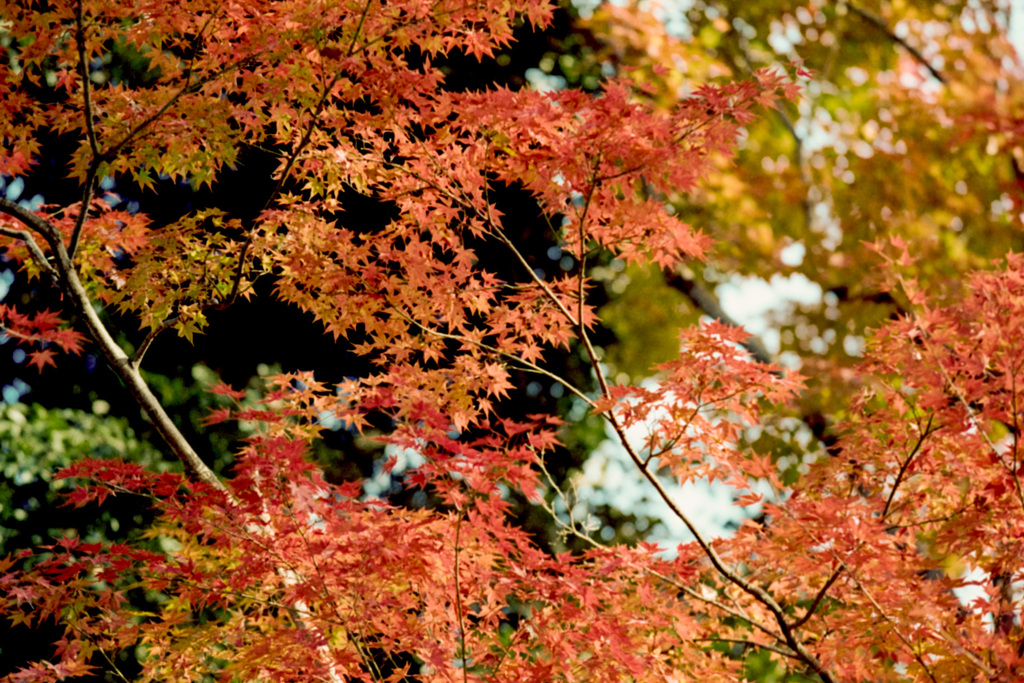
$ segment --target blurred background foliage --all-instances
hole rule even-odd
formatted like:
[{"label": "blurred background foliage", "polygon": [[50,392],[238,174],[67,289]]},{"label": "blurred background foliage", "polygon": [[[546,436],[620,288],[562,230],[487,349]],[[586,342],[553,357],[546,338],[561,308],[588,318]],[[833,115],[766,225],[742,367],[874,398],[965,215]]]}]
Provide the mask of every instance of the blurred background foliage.
[{"label": "blurred background foliage", "polygon": [[743,78],[759,68],[791,69],[795,63],[811,71],[798,104],[785,103],[747,127],[734,159],[724,159],[698,193],[665,198],[678,215],[717,239],[711,259],[663,275],[597,271],[612,301],[601,310],[606,327],[614,333],[607,356],[618,372],[635,379],[647,376],[644,367],[669,347],[665,326],[688,325],[704,314],[747,324],[759,355],[797,370],[808,377],[808,389],[794,410],[774,412],[766,426],[747,435],[758,450],[772,452],[788,469],[829,448],[833,429],[861,381],[851,369],[863,352],[870,330],[889,318],[906,312],[909,304],[901,292],[874,272],[881,261],[870,245],[894,237],[904,240],[913,259],[900,273],[933,295],[957,298],[962,292],[965,274],[1024,246],[1020,228],[1023,175],[1021,63],[1010,37],[1010,3],[983,1],[741,1],[687,2],[632,2],[605,4],[581,11],[576,33],[562,44],[569,54],[547,53],[538,67],[565,84],[589,87],[595,74],[618,73],[656,86],[649,99],[668,108],[709,79]]},{"label": "blurred background foliage", "polygon": [[[68,481],[53,478],[55,473],[75,460],[83,458],[123,458],[160,471],[174,469],[173,464],[163,461],[158,450],[148,443],[139,440],[125,418],[108,416],[109,406],[97,400],[90,411],[71,409],[49,409],[38,404],[0,405],[0,458],[4,466],[0,482],[0,554],[12,547],[40,544],[60,534],[63,515],[56,510],[61,492],[68,488]],[[107,531],[119,532],[123,522],[105,509],[99,518],[89,523],[86,534],[93,543],[108,537]],[[128,524],[137,524],[132,518]]]}]

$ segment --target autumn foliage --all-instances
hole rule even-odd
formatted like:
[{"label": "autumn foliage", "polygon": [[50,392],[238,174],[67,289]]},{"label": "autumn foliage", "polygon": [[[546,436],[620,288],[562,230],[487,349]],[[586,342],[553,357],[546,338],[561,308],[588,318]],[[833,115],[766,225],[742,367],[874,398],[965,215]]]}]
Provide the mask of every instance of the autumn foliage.
[{"label": "autumn foliage", "polygon": [[[761,651],[798,680],[1017,680],[1024,675],[1021,580],[1024,511],[1019,444],[1024,355],[1024,261],[1015,253],[973,276],[959,300],[932,302],[915,276],[912,249],[895,234],[870,243],[881,283],[908,305],[878,330],[856,372],[860,389],[831,443],[796,481],[783,480],[771,452],[758,452],[741,438],[768,411],[797,398],[804,387],[799,374],[751,359],[743,331],[715,321],[682,331],[679,357],[655,368],[657,384],[621,385],[610,380],[591,336],[599,321],[590,300],[592,265],[614,258],[670,270],[708,257],[714,236],[681,220],[670,203],[702,188],[729,160],[744,126],[797,96],[802,68],[756,70],[731,82],[705,82],[667,103],[657,97],[665,69],[607,79],[599,92],[512,90],[450,91],[436,62],[456,53],[484,60],[509,42],[516,25],[548,23],[553,9],[547,3],[445,0],[134,2],[57,0],[50,3],[8,2],[0,12],[0,32],[10,42],[0,89],[0,175],[18,177],[39,162],[38,135],[57,132],[78,144],[66,166],[81,186],[81,202],[32,209],[0,198],[0,244],[21,273],[60,290],[60,312],[0,306],[0,325],[41,371],[89,345],[101,353],[187,472],[160,473],[117,459],[79,461],[60,474],[78,482],[67,502],[81,507],[128,495],[150,499],[157,521],[136,544],[92,544],[67,536],[33,553],[0,559],[0,614],[15,625],[60,624],[53,657],[8,674],[12,683],[117,671],[116,652],[135,651],[143,680],[474,680],[499,681],[742,680],[747,655]],[[309,372],[275,375],[256,404],[236,387],[211,386],[226,402],[207,422],[241,421],[255,426],[226,478],[213,472],[179,430],[139,371],[147,351],[160,334],[217,334],[207,316],[256,295],[259,278],[273,283],[274,296],[304,311],[369,369],[334,387]],[[551,501],[565,495],[544,467],[561,442],[562,416],[509,417],[505,409],[523,370],[560,383],[616,433],[636,470],[690,530],[694,539],[677,547],[604,545],[573,519],[557,515]],[[211,187],[247,146],[277,154],[273,191],[247,219],[213,207],[165,217],[130,211],[100,187],[103,178],[124,179],[148,190],[169,182]],[[376,438],[421,460],[403,481],[431,503],[415,509],[364,495],[358,482],[328,482],[308,453],[329,420],[359,431],[386,423]],[[676,505],[672,484],[704,478],[734,486],[738,506],[764,506],[730,538],[709,538]],[[504,188],[534,201],[573,267],[551,276],[536,271],[492,196]],[[510,499],[518,497],[544,509],[585,551],[546,553],[517,522]],[[594,383],[580,386],[550,368],[549,355],[567,348],[583,357]],[[95,78],[111,53],[143,65],[121,80]],[[389,208],[380,225],[345,209],[355,194]],[[110,313],[138,322],[130,343],[110,333]],[[977,587],[968,603],[954,591]]]}]

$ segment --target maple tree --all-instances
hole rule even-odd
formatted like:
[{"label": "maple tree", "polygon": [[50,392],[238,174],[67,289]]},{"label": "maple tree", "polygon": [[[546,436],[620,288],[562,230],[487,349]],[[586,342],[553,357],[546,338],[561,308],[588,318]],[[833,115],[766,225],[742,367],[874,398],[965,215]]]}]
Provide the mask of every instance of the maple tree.
[{"label": "maple tree", "polygon": [[[879,262],[877,286],[900,305],[900,315],[880,326],[864,359],[827,366],[836,377],[857,377],[831,441],[799,478],[783,477],[778,456],[748,435],[801,394],[802,377],[751,357],[747,334],[717,321],[684,328],[675,357],[657,366],[658,384],[612,383],[594,343],[593,272],[612,258],[682,276],[704,258],[741,260],[758,252],[712,249],[712,236],[744,244],[727,229],[760,209],[742,201],[729,222],[714,219],[751,186],[743,158],[727,173],[741,131],[757,131],[756,111],[789,106],[798,89],[782,68],[752,69],[733,82],[692,82],[685,96],[666,86],[679,74],[658,64],[602,81],[599,91],[447,90],[438,63],[456,52],[481,60],[508,44],[517,21],[545,24],[553,8],[542,2],[192,2],[179,6],[82,0],[5,6],[1,26],[7,46],[0,175],[30,173],[46,131],[75,141],[68,165],[81,201],[34,208],[0,198],[5,255],[24,273],[61,293],[61,310],[0,307],[0,324],[40,371],[94,345],[187,472],[178,475],[120,457],[80,459],[59,474],[77,482],[66,499],[78,507],[136,495],[149,503],[156,520],[127,543],[94,543],[72,536],[0,562],[0,610],[14,626],[58,623],[54,656],[11,673],[8,680],[58,680],[103,669],[123,679],[116,653],[135,650],[141,679],[517,680],[738,680],[755,652],[782,673],[822,680],[1015,680],[1024,666],[1019,559],[1024,516],[1017,440],[1024,260],[1012,253],[939,303],[929,295],[944,274],[933,251],[914,259],[916,222],[894,223],[832,264],[853,269]],[[270,376],[260,397],[219,382],[210,389],[221,401],[206,424],[240,421],[251,429],[226,478],[192,446],[140,369],[160,335],[218,334],[210,318],[259,294],[258,281],[272,281],[275,296],[310,315],[366,369],[333,386],[306,371]],[[545,467],[561,439],[558,414],[508,415],[518,372],[554,381],[612,429],[636,470],[694,536],[668,553],[652,543],[604,545],[554,504],[567,495]],[[103,188],[104,178],[130,180],[143,190],[183,184],[212,187],[249,147],[267,149],[277,158],[270,193],[251,216],[239,217],[213,204],[167,220],[131,209]],[[402,506],[362,493],[359,481],[329,481],[309,455],[324,429],[335,424],[378,433],[394,452],[417,455],[403,485],[429,495],[428,505]],[[735,487],[738,505],[762,504],[763,514],[729,538],[710,539],[681,509],[670,485],[705,478]],[[510,188],[537,210],[571,263],[556,276],[538,272],[495,196]],[[546,553],[512,515],[513,495],[549,511],[579,552]],[[581,353],[594,385],[570,381],[546,361],[568,347]],[[983,125],[955,112],[968,145],[995,120],[1009,141],[1017,124],[999,106]],[[371,198],[389,217],[380,224],[347,210],[358,196]],[[110,330],[114,313],[139,325],[133,343]],[[813,225],[803,234],[808,250],[836,251]],[[986,264],[974,256],[951,266],[960,274]],[[981,588],[968,604],[953,592],[967,585]],[[112,79],[112,59],[136,65]],[[686,42],[663,43],[688,56]]]}]

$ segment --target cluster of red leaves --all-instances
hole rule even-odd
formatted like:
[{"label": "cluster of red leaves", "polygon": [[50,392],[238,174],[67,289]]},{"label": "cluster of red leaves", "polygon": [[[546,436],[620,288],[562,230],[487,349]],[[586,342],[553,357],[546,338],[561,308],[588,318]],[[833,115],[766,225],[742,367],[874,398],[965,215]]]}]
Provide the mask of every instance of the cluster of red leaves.
[{"label": "cluster of red leaves", "polygon": [[[263,421],[264,428],[241,453],[227,494],[112,460],[82,463],[64,473],[92,483],[72,494],[76,505],[127,492],[151,496],[162,515],[151,535],[175,541],[169,553],[61,542],[28,574],[4,568],[4,611],[18,622],[60,617],[68,626],[57,664],[38,664],[10,680],[50,680],[86,672],[92,653],[142,644],[146,679],[188,680],[204,674],[235,677],[399,680],[411,670],[446,679],[505,680],[697,678],[729,681],[741,662],[704,646],[710,641],[776,645],[786,641],[772,608],[716,571],[696,544],[679,546],[677,560],[665,561],[656,547],[598,548],[582,557],[545,557],[510,520],[500,483],[537,495],[536,459],[555,444],[555,433],[535,423],[494,422],[476,439],[456,438],[442,410],[424,411],[390,438],[396,446],[415,449],[428,458],[406,481],[439,498],[434,510],[409,510],[359,496],[358,487],[329,485],[304,455],[324,410],[342,413],[343,400],[307,375],[276,377],[262,407],[235,409],[229,417]],[[818,461],[792,489],[782,490],[768,464],[730,447],[737,425],[755,423],[754,401],[784,398],[796,387],[736,350],[742,334],[716,324],[686,334],[683,358],[664,367],[663,390],[615,390],[603,407],[624,425],[647,424],[673,438],[695,468],[709,462],[738,488],[759,477],[779,487],[764,522],[747,524],[734,538],[713,542],[719,560],[749,576],[779,603],[782,623],[834,680],[928,678],[1011,677],[1020,672],[1017,582],[1022,541],[1015,377],[1022,363],[1019,318],[1024,318],[1024,259],[1011,254],[1005,269],[977,275],[967,301],[894,322],[879,332],[863,370],[876,378],[854,409],[836,454]],[[138,615],[124,597],[129,585],[169,595],[158,613]],[[971,583],[982,588],[970,604],[961,603],[952,592]],[[242,393],[220,386],[216,392],[241,401]]]},{"label": "cluster of red leaves", "polygon": [[638,450],[653,469],[667,468],[678,481],[687,482],[703,478],[724,481],[738,490],[744,489],[751,480],[767,480],[777,487],[776,468],[770,457],[737,452],[736,445],[743,429],[759,425],[760,402],[781,403],[793,398],[802,387],[800,375],[791,372],[784,375],[780,368],[753,362],[741,344],[748,336],[744,331],[715,322],[681,332],[681,353],[677,359],[657,367],[662,376],[655,386],[614,386],[594,406],[598,412],[610,411],[623,429],[640,428],[647,432]]},{"label": "cluster of red leaves", "polygon": [[[69,628],[59,645],[59,666],[42,663],[12,675],[10,681],[53,680],[90,671],[89,658],[98,648],[110,650],[142,645],[144,680],[194,680],[205,675],[268,679],[401,680],[412,664],[440,679],[458,679],[466,666],[475,680],[539,681],[584,677],[606,680],[627,676],[670,675],[677,631],[694,627],[692,616],[657,608],[674,590],[651,579],[651,566],[671,567],[656,559],[651,548],[599,550],[577,559],[548,557],[534,547],[525,533],[508,524],[506,503],[499,491],[467,493],[458,485],[438,490],[446,505],[435,511],[396,509],[378,500],[361,500],[326,483],[304,457],[304,441],[259,436],[241,453],[229,495],[126,465],[93,460],[64,472],[93,482],[74,498],[78,505],[113,491],[153,496],[162,518],[150,533],[177,550],[160,555],[123,546],[82,545],[72,539],[55,545],[29,574],[11,572],[8,560],[0,577],[3,610],[18,622],[61,618]],[[158,613],[140,614],[128,603],[127,592],[142,589],[167,595]],[[468,446],[450,458],[469,458]]]},{"label": "cluster of red leaves", "polygon": [[[1024,367],[1022,324],[1024,313],[1024,259],[1012,253],[1002,268],[974,275],[965,301],[936,308],[908,282],[903,283],[911,300],[920,302],[920,309],[878,330],[861,370],[869,386],[850,410],[851,419],[840,427],[844,434],[832,456],[823,456],[792,489],[766,507],[770,522],[747,525],[727,548],[735,559],[757,557],[750,567],[761,585],[794,599],[793,618],[824,664],[842,680],[963,680],[980,676],[988,680],[1014,680],[1024,672],[1024,641],[1021,637],[1020,559],[1024,544],[1024,497],[1021,493],[1020,412],[1022,387],[1016,379]],[[972,597],[966,602],[956,596],[961,589]]]},{"label": "cluster of red leaves", "polygon": [[82,352],[83,335],[65,326],[57,314],[48,310],[40,311],[33,314],[24,314],[5,304],[0,304],[0,333],[14,339],[17,344],[42,348],[28,352],[28,363],[35,366],[40,371],[47,365],[56,366],[54,348],[48,348],[51,344],[63,352],[78,355]]}]

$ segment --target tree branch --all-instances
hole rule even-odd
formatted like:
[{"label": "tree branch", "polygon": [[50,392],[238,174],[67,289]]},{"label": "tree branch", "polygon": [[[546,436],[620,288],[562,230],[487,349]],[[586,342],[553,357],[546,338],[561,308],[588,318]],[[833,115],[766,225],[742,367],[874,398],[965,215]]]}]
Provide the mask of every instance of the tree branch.
[{"label": "tree branch", "polygon": [[[735,609],[715,599],[706,597],[691,587],[653,569],[645,569],[647,573],[692,598],[711,606],[736,619],[744,622],[779,642],[785,642],[785,638],[740,609]],[[572,513],[572,507],[565,492],[558,486],[541,460],[539,466],[549,485],[558,497],[565,502],[569,517],[569,523],[562,520],[558,515],[551,504],[542,498],[539,504],[549,515],[557,526],[561,527],[565,533],[579,539],[594,548],[606,547],[586,533],[578,529]]]},{"label": "tree branch", "polygon": [[16,219],[41,236],[53,250],[60,241],[60,234],[58,229],[47,221],[17,203],[0,196],[0,212],[10,216]]},{"label": "tree branch", "polygon": [[461,593],[459,567],[460,537],[462,518],[462,511],[458,510],[456,523],[454,545],[454,571],[455,603],[459,625],[461,641],[461,653],[462,673],[463,683],[468,683],[468,673],[466,651],[467,646],[465,625],[461,602]]},{"label": "tree branch", "polygon": [[767,650],[788,658],[801,660],[795,653],[764,643],[741,639],[712,637],[693,639],[697,642],[716,642],[742,645],[747,648],[758,648]]},{"label": "tree branch", "polygon": [[[324,91],[315,108],[311,113],[311,120],[301,139],[290,155],[278,180],[264,204],[264,210],[270,207],[281,191],[297,159],[309,142],[334,87],[346,73],[340,70],[325,87]],[[238,295],[246,258],[252,243],[253,227],[248,233],[239,256],[231,290],[225,301],[224,307],[234,302]],[[367,0],[354,33],[347,54],[349,58],[355,53],[357,40],[361,32],[373,0]]]},{"label": "tree branch", "polygon": [[[603,415],[636,467],[671,511],[686,527],[703,553],[722,577],[750,595],[772,613],[788,646],[827,683],[834,680],[818,659],[798,640],[788,624],[784,610],[767,591],[745,579],[727,566],[708,539],[700,532],[693,521],[678,505],[655,474],[645,465],[644,461],[629,442],[625,429],[611,411],[605,411]],[[577,321],[527,263],[521,253],[497,225],[492,224],[493,231],[512,251],[517,260],[524,265],[535,284],[539,285],[563,315],[582,333],[583,321]],[[583,334],[584,347],[592,369],[596,376],[603,396],[610,396],[610,388],[594,349]]]},{"label": "tree branch", "polygon": [[[644,461],[629,442],[624,427],[610,410],[602,414],[634,464],[675,516],[684,524],[703,553],[722,577],[748,594],[770,611],[778,624],[785,643],[811,668],[827,683],[835,681],[822,664],[796,637],[789,625],[784,610],[766,590],[745,579],[727,566],[713,546],[697,528],[693,521],[678,505],[655,474],[645,465]],[[532,282],[541,289],[556,308],[580,334],[588,360],[597,379],[603,397],[611,396],[610,388],[596,353],[585,333],[583,321],[576,318],[529,265],[524,256],[488,213],[484,217],[490,225],[492,234],[508,247],[517,261],[523,266]],[[479,210],[467,197],[453,198],[461,205],[479,214]]]},{"label": "tree branch", "polygon": [[926,59],[924,55],[915,47],[902,38],[895,34],[881,17],[866,9],[848,0],[839,0],[838,4],[846,7],[855,14],[859,16],[885,35],[889,39],[903,48],[919,63],[926,68],[932,76],[945,86],[948,82],[944,75]]},{"label": "tree branch", "polygon": [[[770,611],[778,624],[785,643],[798,655],[800,659],[817,673],[825,683],[833,683],[834,680],[822,664],[795,636],[787,621],[785,611],[766,590],[747,580],[728,567],[711,544],[697,528],[693,521],[678,505],[655,474],[645,465],[644,461],[629,442],[624,428],[611,411],[605,411],[603,415],[634,464],[675,516],[684,524],[703,553],[722,577],[748,594]],[[511,251],[514,257],[524,268],[533,284],[539,287],[556,308],[578,331],[590,364],[598,382],[602,396],[607,397],[611,395],[610,388],[595,349],[590,343],[585,333],[583,321],[578,320],[530,266],[523,255],[488,212],[482,216],[490,223],[491,233]],[[483,213],[466,197],[457,197],[445,192],[466,209],[479,214]]]},{"label": "tree branch", "polygon": [[58,281],[59,275],[56,269],[51,265],[42,251],[30,233],[26,231],[0,227],[0,234],[23,241],[28,249],[33,260],[43,272],[47,273],[52,279],[55,284]]},{"label": "tree branch", "polygon": [[178,316],[172,316],[153,328],[146,336],[140,345],[130,358],[130,364],[133,369],[138,369],[145,354],[158,335],[170,328],[179,320]]},{"label": "tree branch", "polygon": [[[863,585],[854,572],[853,573],[833,551],[833,556],[839,564],[851,578],[856,586],[872,605],[880,616],[888,623],[893,632],[909,651],[928,676],[933,683],[937,683],[936,679],[930,668],[916,648],[897,626],[895,619],[886,612],[877,601],[869,590]],[[992,672],[983,667],[990,676]]]},{"label": "tree branch", "polygon": [[79,59],[78,70],[82,85],[83,101],[83,112],[87,137],[92,154],[83,189],[80,209],[73,228],[69,245],[67,249],[69,257],[73,260],[84,224],[87,219],[97,180],[98,168],[101,157],[98,140],[94,125],[90,90],[89,71],[86,50],[86,40],[84,22],[84,0],[78,0],[76,12],[76,40]]},{"label": "tree branch", "polygon": [[[741,327],[738,323],[727,314],[713,295],[698,282],[694,279],[685,276],[677,270],[665,270],[665,276],[666,284],[686,295],[694,305],[710,317],[717,319],[727,325],[734,327]],[[761,341],[756,337],[750,336],[741,344],[755,360],[763,364],[770,365],[774,360]]]},{"label": "tree branch", "polygon": [[401,310],[391,299],[385,296],[385,299],[394,312],[402,319],[426,333],[441,339],[451,340],[470,345],[519,365],[521,370],[542,375],[556,382],[579,398],[591,408],[595,405],[593,399],[588,396],[574,385],[558,375],[516,355],[503,351],[493,346],[459,335],[439,331],[421,323]]},{"label": "tree branch", "polygon": [[55,267],[60,276],[61,289],[71,301],[73,309],[83,320],[91,338],[100,348],[104,356],[116,374],[124,383],[136,402],[172,451],[182,462],[195,478],[218,490],[226,491],[226,487],[217,476],[201,459],[174,423],[122,348],[113,338],[99,317],[73,265],[69,252],[65,249],[59,229],[21,206],[0,196],[0,212],[15,218],[44,237],[50,246],[55,258]]},{"label": "tree branch", "polygon": [[920,450],[926,438],[934,432],[931,429],[934,418],[934,412],[929,417],[928,423],[924,431],[920,434],[918,439],[907,458],[901,465],[883,510],[882,519],[888,518],[889,513],[898,488],[911,462]]},{"label": "tree branch", "polygon": [[833,572],[817,594],[803,617],[791,624],[791,628],[795,630],[803,626],[815,613],[818,606],[834,583],[845,569],[840,564]]},{"label": "tree branch", "polygon": [[84,0],[79,0],[76,9],[76,40],[79,59],[79,74],[82,81],[83,101],[83,108],[87,137],[92,153],[94,161],[101,156],[98,140],[94,125],[90,89],[89,69],[86,51],[86,37],[84,23]]}]

